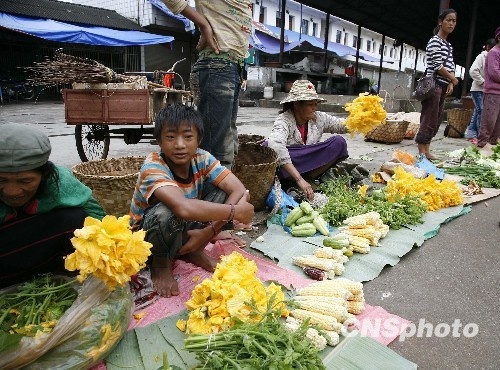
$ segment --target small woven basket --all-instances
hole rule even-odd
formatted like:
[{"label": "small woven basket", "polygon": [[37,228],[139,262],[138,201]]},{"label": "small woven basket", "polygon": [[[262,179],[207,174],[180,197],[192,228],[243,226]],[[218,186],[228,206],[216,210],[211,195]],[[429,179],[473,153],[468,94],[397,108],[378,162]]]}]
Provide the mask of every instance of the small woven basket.
[{"label": "small woven basket", "polygon": [[405,133],[404,138],[405,139],[414,139],[414,138],[418,132],[420,125],[419,123],[411,122],[409,122],[408,127]]},{"label": "small woven basket", "polygon": [[374,141],[389,144],[396,143],[400,143],[404,138],[409,122],[402,120],[386,120],[386,122],[378,126],[374,129],[369,132],[365,135],[365,141]]},{"label": "small woven basket", "polygon": [[261,135],[253,134],[239,134],[238,137],[239,145],[243,144],[252,143],[257,144],[261,144],[265,139],[265,137]]},{"label": "small woven basket", "polygon": [[145,157],[121,157],[107,160],[92,161],[80,163],[72,168],[73,174],[83,183],[92,189],[94,198],[99,202],[107,214],[114,215],[118,217],[129,214],[131,201],[138,175],[140,169]]},{"label": "small woven basket", "polygon": [[454,108],[446,111],[447,117],[448,126],[446,129],[446,135],[444,136],[455,138],[463,138],[466,130],[470,122],[472,116],[473,110],[468,109]]},{"label": "small woven basket", "polygon": [[268,147],[253,143],[244,143],[239,145],[238,153],[236,157],[233,172],[250,192],[250,202],[254,207],[254,211],[261,211],[266,209],[266,199],[273,186],[278,162],[277,153],[272,149]]}]

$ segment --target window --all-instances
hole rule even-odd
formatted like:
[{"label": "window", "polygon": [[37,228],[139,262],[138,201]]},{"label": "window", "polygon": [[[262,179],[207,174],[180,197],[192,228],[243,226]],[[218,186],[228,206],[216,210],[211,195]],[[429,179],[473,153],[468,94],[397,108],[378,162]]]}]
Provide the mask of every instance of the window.
[{"label": "window", "polygon": [[341,43],[342,35],[342,31],[338,30],[336,32],[336,41],[337,43]]},{"label": "window", "polygon": [[317,37],[318,25],[318,23],[314,22],[312,22],[312,36]]},{"label": "window", "polygon": [[392,59],[394,54],[394,50],[392,47],[390,50],[390,56]]},{"label": "window", "polygon": [[265,18],[266,8],[261,6],[260,9],[259,18],[259,22],[261,23],[265,23]]},{"label": "window", "polygon": [[366,49],[369,53],[371,50],[372,44],[371,40],[367,40],[366,45]]},{"label": "window", "polygon": [[305,19],[302,19],[302,26],[301,33],[304,34],[309,34],[309,21]]},{"label": "window", "polygon": [[343,44],[346,45],[348,44],[348,33],[345,33],[344,36],[344,40]]},{"label": "window", "polygon": [[384,48],[384,56],[387,56],[387,45],[385,45]]},{"label": "window", "polygon": [[289,16],[289,30],[293,30],[294,18],[294,16],[290,15]]},{"label": "window", "polygon": [[352,47],[357,48],[358,37],[357,36],[353,36],[352,45]]},{"label": "window", "polygon": [[281,11],[276,11],[276,27],[280,27],[280,29],[282,25],[281,24]]},{"label": "window", "polygon": [[374,41],[372,41],[372,44],[371,51],[374,52],[377,50],[376,47],[376,42]]},{"label": "window", "polygon": [[382,43],[379,47],[379,55],[382,55]]}]

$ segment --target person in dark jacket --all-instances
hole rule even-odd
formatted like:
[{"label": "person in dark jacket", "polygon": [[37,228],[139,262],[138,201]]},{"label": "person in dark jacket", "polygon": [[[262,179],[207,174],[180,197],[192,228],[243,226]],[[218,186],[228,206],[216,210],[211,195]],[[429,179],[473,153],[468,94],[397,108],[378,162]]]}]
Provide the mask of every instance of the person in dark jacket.
[{"label": "person in dark jacket", "polygon": [[68,169],[53,164],[49,159],[51,148],[49,139],[44,133],[27,125],[19,124],[1,124],[0,129],[0,288],[25,281],[41,273],[57,273],[64,272],[64,257],[74,251],[70,240],[73,236],[74,230],[83,227],[84,220],[88,215],[102,220],[105,215],[103,209],[92,196],[92,190],[76,179]]}]

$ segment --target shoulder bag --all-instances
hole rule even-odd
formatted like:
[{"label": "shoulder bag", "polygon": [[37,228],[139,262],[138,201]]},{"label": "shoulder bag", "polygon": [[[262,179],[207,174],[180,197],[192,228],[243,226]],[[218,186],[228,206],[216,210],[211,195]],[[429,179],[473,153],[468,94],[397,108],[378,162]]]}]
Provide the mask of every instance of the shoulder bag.
[{"label": "shoulder bag", "polygon": [[[436,88],[436,72],[431,75],[426,75],[420,78],[417,82],[415,90],[412,95],[416,99],[420,101],[426,100],[434,95]],[[448,49],[448,53],[445,59],[445,63],[450,53],[450,49]]]}]

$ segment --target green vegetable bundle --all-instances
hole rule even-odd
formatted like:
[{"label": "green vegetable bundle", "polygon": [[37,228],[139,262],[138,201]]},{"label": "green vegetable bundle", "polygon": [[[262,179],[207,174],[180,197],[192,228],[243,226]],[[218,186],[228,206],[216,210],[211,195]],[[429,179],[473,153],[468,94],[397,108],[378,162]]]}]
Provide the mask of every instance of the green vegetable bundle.
[{"label": "green vegetable bundle", "polygon": [[422,217],[428,209],[425,204],[418,196],[402,196],[391,202],[388,201],[383,190],[375,190],[372,196],[362,196],[354,189],[348,186],[350,179],[348,176],[342,176],[324,183],[320,186],[320,190],[328,197],[328,201],[321,211],[324,218],[334,226],[340,226],[345,219],[358,215],[374,211],[379,213],[382,221],[392,229],[399,229],[405,225],[412,225],[423,222]]},{"label": "green vegetable bundle", "polygon": [[279,318],[280,314],[269,308],[267,312],[263,313],[260,322],[245,322],[237,321],[233,327],[223,332],[210,335],[200,334],[190,335],[185,341],[185,349],[191,352],[195,352],[200,363],[195,369],[278,369],[282,370],[301,369],[319,370],[325,368],[317,350],[306,337],[306,332],[309,326],[308,321],[304,322],[296,332],[290,332]]}]

